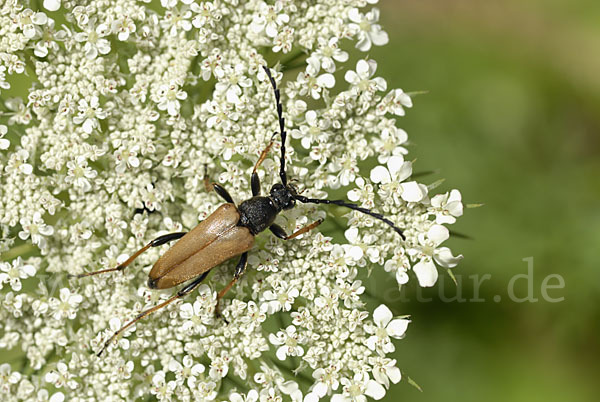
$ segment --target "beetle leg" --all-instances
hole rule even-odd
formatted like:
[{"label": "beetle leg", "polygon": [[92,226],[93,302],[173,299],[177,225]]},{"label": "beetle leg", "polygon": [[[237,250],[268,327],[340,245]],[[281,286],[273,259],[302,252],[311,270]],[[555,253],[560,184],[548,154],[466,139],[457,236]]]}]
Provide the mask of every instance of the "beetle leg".
[{"label": "beetle leg", "polygon": [[212,183],[212,185],[216,193],[226,201],[226,202],[230,203],[235,204],[231,196],[227,191],[227,190],[217,183]]},{"label": "beetle leg", "polygon": [[231,196],[224,187],[214,182],[210,182],[207,172],[207,168],[205,163],[205,168],[204,185],[207,192],[209,192],[213,190],[228,203],[235,204]]},{"label": "beetle leg", "polygon": [[265,159],[273,144],[274,140],[277,133],[274,133],[271,137],[270,141],[266,148],[262,152],[253,169],[251,177],[251,187],[253,196],[258,196],[260,193],[260,181],[257,172],[258,167],[260,166]]},{"label": "beetle leg", "polygon": [[275,236],[284,240],[289,240],[294,238],[311,230],[319,225],[323,222],[323,219],[319,219],[311,224],[305,226],[301,228],[292,234],[288,236],[285,232],[280,226],[276,224],[272,224],[269,228]]},{"label": "beetle leg", "polygon": [[235,269],[234,276],[230,283],[218,293],[217,298],[215,309],[215,313],[216,317],[223,318],[227,324],[227,322],[222,316],[219,310],[219,302],[222,297],[228,292],[244,273],[246,269],[247,263],[248,253],[244,252],[241,257]]},{"label": "beetle leg", "polygon": [[106,269],[75,275],[69,275],[69,277],[74,277],[78,278],[96,275],[98,274],[116,271],[122,271],[136,259],[140,255],[144,252],[151,247],[156,247],[164,244],[170,241],[176,240],[184,236],[188,232],[176,232],[174,233],[167,234],[158,237],[140,249],[127,259],[126,261],[114,268]]},{"label": "beetle leg", "polygon": [[132,320],[130,321],[113,334],[104,344],[102,348],[96,355],[100,357],[103,352],[110,343],[114,340],[124,331],[138,321],[164,307],[176,300],[185,296],[190,293],[200,285],[200,284],[206,277],[210,271],[206,271],[200,276],[192,282],[177,292],[176,294],[165,301],[149,309],[142,312]]}]

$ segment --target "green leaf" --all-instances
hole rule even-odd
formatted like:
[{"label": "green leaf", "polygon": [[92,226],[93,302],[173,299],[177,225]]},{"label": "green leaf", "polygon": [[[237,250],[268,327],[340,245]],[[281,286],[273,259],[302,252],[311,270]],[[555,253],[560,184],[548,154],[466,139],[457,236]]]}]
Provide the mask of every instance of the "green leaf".
[{"label": "green leaf", "polygon": [[440,179],[428,185],[427,186],[428,189],[431,190],[435,189],[436,188],[440,185],[446,180],[444,179]]},{"label": "green leaf", "polygon": [[446,269],[446,270],[448,274],[451,278],[456,286],[458,286],[458,284],[455,276],[451,268]]},{"label": "green leaf", "polygon": [[422,91],[418,91],[404,92],[408,95],[412,98],[412,97],[420,95],[428,94],[430,92],[427,90],[420,90]]},{"label": "green leaf", "polygon": [[418,391],[423,392],[422,388],[410,377],[408,376],[406,376],[408,383],[417,389]]}]

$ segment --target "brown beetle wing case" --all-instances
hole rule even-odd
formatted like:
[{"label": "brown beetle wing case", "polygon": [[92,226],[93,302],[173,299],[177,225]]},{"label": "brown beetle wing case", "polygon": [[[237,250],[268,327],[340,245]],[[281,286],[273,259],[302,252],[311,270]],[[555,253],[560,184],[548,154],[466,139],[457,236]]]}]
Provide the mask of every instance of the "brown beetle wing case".
[{"label": "brown beetle wing case", "polygon": [[240,216],[234,204],[228,203],[222,205],[175,244],[157,260],[149,274],[150,279],[154,281],[156,288],[163,289],[172,287],[198,276],[223,262],[252,248],[254,244],[254,237],[246,227],[236,226]]}]

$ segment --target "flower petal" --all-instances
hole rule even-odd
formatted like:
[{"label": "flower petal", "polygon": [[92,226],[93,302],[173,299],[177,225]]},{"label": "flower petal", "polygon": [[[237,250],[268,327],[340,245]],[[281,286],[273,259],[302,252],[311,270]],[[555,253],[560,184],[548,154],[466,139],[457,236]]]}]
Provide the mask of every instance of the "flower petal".
[{"label": "flower petal", "polygon": [[398,383],[401,379],[401,372],[399,368],[394,366],[390,366],[392,367],[387,367],[386,372],[387,375],[394,384]]},{"label": "flower petal", "polygon": [[382,399],[385,395],[386,392],[384,387],[380,384],[373,380],[369,380],[365,392],[365,394],[371,397],[376,400]]},{"label": "flower petal", "polygon": [[393,319],[393,315],[390,309],[386,305],[382,304],[375,309],[373,316],[374,321],[379,327],[384,328],[386,327],[388,323]]},{"label": "flower petal", "polygon": [[438,277],[438,273],[434,263],[430,260],[423,260],[413,266],[413,270],[415,273],[421,287],[429,287],[433,286],[436,282]]},{"label": "flower petal", "polygon": [[436,249],[434,253],[434,258],[437,263],[441,266],[448,268],[452,268],[456,266],[459,261],[463,259],[463,255],[459,255],[455,257],[452,254],[451,250],[447,247],[441,247],[443,248]]},{"label": "flower petal", "polygon": [[436,224],[431,226],[427,233],[428,238],[433,241],[436,246],[442,243],[449,238],[449,231],[446,227],[441,225]]},{"label": "flower petal", "polygon": [[420,184],[414,181],[411,182],[403,183],[402,188],[403,191],[401,196],[405,201],[410,202],[418,202],[424,199],[427,194],[427,190],[426,186]]},{"label": "flower petal", "polygon": [[383,166],[376,166],[375,168],[371,170],[370,177],[371,181],[375,183],[379,183],[386,184],[391,182],[391,177],[389,171]]},{"label": "flower petal", "polygon": [[387,325],[386,329],[389,336],[398,338],[404,335],[407,329],[408,325],[411,321],[407,319],[394,319]]},{"label": "flower petal", "polygon": [[335,79],[333,75],[328,73],[324,74],[323,74],[318,77],[317,78],[317,84],[322,87],[331,88],[335,86]]},{"label": "flower petal", "polygon": [[[370,75],[370,64],[366,60],[362,59],[357,62],[356,71],[361,78],[368,78]],[[375,67],[376,69],[376,64]]]}]

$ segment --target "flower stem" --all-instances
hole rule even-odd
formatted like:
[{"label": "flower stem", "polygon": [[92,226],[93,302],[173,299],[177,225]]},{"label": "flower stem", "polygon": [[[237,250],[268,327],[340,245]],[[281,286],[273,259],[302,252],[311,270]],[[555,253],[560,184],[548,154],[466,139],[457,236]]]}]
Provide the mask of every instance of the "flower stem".
[{"label": "flower stem", "polygon": [[23,256],[32,252],[36,251],[37,247],[30,243],[25,243],[12,248],[4,253],[0,254],[0,260],[5,261],[10,261],[16,258],[16,257]]}]

